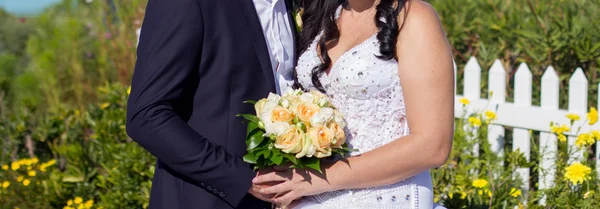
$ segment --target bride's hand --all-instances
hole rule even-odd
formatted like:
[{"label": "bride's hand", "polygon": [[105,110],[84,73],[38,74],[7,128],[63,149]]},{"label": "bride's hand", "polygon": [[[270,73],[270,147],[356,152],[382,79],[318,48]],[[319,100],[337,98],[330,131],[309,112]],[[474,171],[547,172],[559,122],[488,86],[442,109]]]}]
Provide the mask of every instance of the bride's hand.
[{"label": "bride's hand", "polygon": [[331,191],[331,185],[326,180],[325,175],[302,169],[291,169],[283,171],[278,171],[272,170],[266,173],[259,173],[259,175],[253,179],[253,184],[263,184],[271,182],[282,182],[275,185],[262,188],[260,192],[265,195],[276,194],[280,194],[282,195],[277,195],[273,198],[273,202],[284,205],[289,205],[293,201],[301,197],[319,194],[324,192]]}]

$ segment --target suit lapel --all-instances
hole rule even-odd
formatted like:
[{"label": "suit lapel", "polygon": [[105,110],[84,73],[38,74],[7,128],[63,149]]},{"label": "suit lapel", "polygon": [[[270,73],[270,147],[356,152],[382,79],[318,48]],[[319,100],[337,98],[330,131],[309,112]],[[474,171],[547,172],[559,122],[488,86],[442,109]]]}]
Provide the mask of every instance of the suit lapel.
[{"label": "suit lapel", "polygon": [[267,78],[272,89],[272,93],[276,91],[273,71],[267,46],[265,38],[254,4],[252,0],[236,0],[239,7],[249,35],[253,43],[254,49],[260,63],[262,71]]}]

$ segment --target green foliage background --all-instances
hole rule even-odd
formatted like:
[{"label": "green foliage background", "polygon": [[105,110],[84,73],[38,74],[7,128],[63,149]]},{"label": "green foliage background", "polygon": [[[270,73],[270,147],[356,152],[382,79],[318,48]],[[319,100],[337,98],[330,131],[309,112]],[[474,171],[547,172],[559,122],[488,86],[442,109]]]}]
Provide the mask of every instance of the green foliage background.
[{"label": "green foliage background", "polygon": [[[36,17],[20,18],[0,11],[0,164],[8,166],[20,159],[37,158],[42,162],[55,159],[57,164],[33,177],[27,175],[27,168],[0,170],[0,183],[7,181],[12,183],[6,188],[0,188],[0,208],[63,208],[67,202],[75,197],[95,200],[94,208],[146,208],[154,165],[154,158],[126,137],[124,126],[127,87],[132,73],[135,59],[136,29],[141,25],[146,0],[93,1],[89,4],[82,0],[66,0]],[[500,59],[507,70],[508,86],[512,86],[512,76],[521,62],[527,62],[534,75],[534,82],[539,83],[542,74],[549,65],[555,66],[562,83],[561,93],[567,93],[567,80],[576,67],[582,67],[590,81],[590,106],[596,106],[597,85],[600,62],[600,0],[429,0],[440,15],[453,50],[458,67],[458,82],[462,84],[462,68],[471,55],[477,58],[484,69],[489,69],[494,59]],[[485,128],[464,131],[463,121],[457,120],[455,144],[451,159],[446,166],[432,171],[436,194],[440,202],[452,208],[511,208],[516,205],[535,208],[542,193],[550,196],[547,208],[597,208],[600,197],[597,193],[582,198],[587,189],[597,190],[599,181],[591,178],[588,188],[572,187],[565,183],[546,191],[529,191],[518,197],[510,197],[510,189],[522,186],[511,174],[517,166],[530,167],[535,174],[537,158],[534,154],[531,162],[524,162],[519,153],[507,152],[502,158],[490,152],[477,157],[467,151],[473,138],[485,143]],[[490,181],[492,197],[480,195],[469,183],[476,178],[484,178]],[[534,103],[539,103],[539,85],[534,85]],[[32,182],[28,187],[18,180],[20,175]],[[503,165],[484,170],[484,166],[496,163]],[[487,88],[487,79],[482,79],[482,92]],[[561,107],[566,107],[566,98],[562,96]],[[507,98],[512,98],[513,91],[509,89]],[[460,198],[463,192],[468,193],[466,198]]]}]

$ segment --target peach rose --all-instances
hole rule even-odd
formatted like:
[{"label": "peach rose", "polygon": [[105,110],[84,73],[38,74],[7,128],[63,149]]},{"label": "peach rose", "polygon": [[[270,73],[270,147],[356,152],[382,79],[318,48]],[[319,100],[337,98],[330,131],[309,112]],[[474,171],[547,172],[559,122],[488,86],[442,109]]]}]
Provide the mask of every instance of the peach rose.
[{"label": "peach rose", "polygon": [[310,119],[316,114],[320,111],[320,107],[315,104],[307,103],[301,103],[297,105],[295,109],[295,112],[299,119],[307,123],[310,123]]},{"label": "peach rose", "polygon": [[329,129],[333,132],[334,138],[332,145],[333,148],[342,148],[342,146],[346,141],[346,136],[344,130],[336,123],[332,123],[329,125]]},{"label": "peach rose", "polygon": [[272,122],[289,122],[293,120],[294,116],[292,112],[285,108],[281,106],[276,106],[271,112],[271,118]]},{"label": "peach rose", "polygon": [[300,129],[293,125],[292,125],[284,132],[279,136],[276,139],[274,145],[275,147],[285,153],[290,153],[295,154],[301,152],[303,148],[303,135]]},{"label": "peach rose", "polygon": [[309,130],[308,135],[311,139],[312,141],[312,145],[315,147],[316,151],[314,156],[318,158],[322,158],[331,156],[332,152],[332,150],[331,145],[334,139],[334,134],[329,128],[322,126],[318,126],[320,127],[314,127]]}]

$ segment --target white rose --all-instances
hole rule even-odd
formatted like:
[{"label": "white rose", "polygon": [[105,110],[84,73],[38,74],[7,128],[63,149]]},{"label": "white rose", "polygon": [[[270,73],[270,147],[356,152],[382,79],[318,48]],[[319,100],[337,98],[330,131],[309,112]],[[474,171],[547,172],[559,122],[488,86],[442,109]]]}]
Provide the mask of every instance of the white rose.
[{"label": "white rose", "polygon": [[285,108],[289,108],[290,104],[290,101],[287,99],[283,99],[281,103],[281,105]]},{"label": "white rose", "polygon": [[277,123],[272,123],[266,124],[265,122],[265,134],[262,136],[266,137],[270,137],[272,135],[276,136],[275,137],[279,136],[289,129],[290,125],[290,124],[283,122],[275,122]]},{"label": "white rose", "polygon": [[[257,112],[257,115],[261,115],[265,113],[269,113],[272,112],[273,109],[279,105],[277,104],[279,103],[268,100],[265,100],[265,101],[260,109],[261,112],[259,113]],[[259,111],[258,109],[256,110]]]},{"label": "white rose", "polygon": [[307,103],[313,103],[313,99],[314,99],[312,95],[310,94],[305,93],[305,94],[300,95],[300,100]]},{"label": "white rose", "polygon": [[310,122],[312,126],[323,126],[331,121],[334,117],[334,110],[331,108],[326,107],[324,108],[323,108],[316,114],[312,117],[311,116]]},{"label": "white rose", "polygon": [[343,127],[344,129],[347,125],[345,121],[342,114],[339,110],[335,110],[334,112],[334,116],[333,116],[335,123],[337,123],[339,127],[343,129]]},{"label": "white rose", "polygon": [[277,94],[271,93],[270,93],[267,98],[267,100],[274,103],[279,104],[281,98],[282,97]]}]

